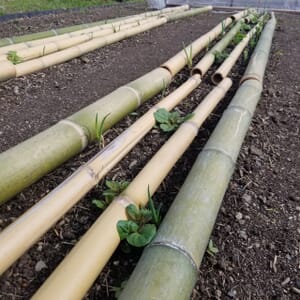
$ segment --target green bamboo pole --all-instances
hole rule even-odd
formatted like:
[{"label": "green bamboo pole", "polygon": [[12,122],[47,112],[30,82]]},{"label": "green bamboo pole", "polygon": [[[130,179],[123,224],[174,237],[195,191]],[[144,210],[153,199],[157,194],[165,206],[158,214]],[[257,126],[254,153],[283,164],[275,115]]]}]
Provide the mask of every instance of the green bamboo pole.
[{"label": "green bamboo pole", "polygon": [[206,12],[211,11],[213,7],[211,6],[206,6],[204,7],[192,9],[191,10],[180,13],[171,14],[166,16],[169,22],[170,21],[174,21],[180,19],[184,17],[190,17],[198,15],[199,13],[203,13]]},{"label": "green bamboo pole", "polygon": [[[98,113],[101,121],[108,113],[109,115],[104,124],[104,131],[111,127],[125,116],[136,108],[142,103],[161,91],[170,82],[172,77],[183,68],[186,63],[181,61],[180,66],[171,72],[167,68],[161,67],[130,83],[122,87],[75,114],[33,137],[0,154],[0,205],[40,178],[83,150],[87,144],[95,139],[95,130],[94,126],[96,113]],[[198,53],[204,48],[198,47],[197,49]],[[176,60],[171,59],[172,63],[176,63]],[[195,55],[197,54],[196,50],[193,50]],[[181,59],[178,55],[174,57]],[[122,99],[121,104],[119,99]]]},{"label": "green bamboo pole", "polygon": [[169,8],[156,11],[148,12],[131,16],[122,17],[104,20],[99,21],[90,23],[75,25],[57,29],[52,29],[47,31],[28,34],[20,36],[15,36],[13,37],[0,39],[0,47],[30,41],[49,37],[67,33],[96,26],[104,24],[108,24],[114,22],[119,21],[136,16],[144,15],[146,17],[159,15],[163,13],[182,11],[189,9],[189,5],[185,5],[173,8]]},{"label": "green bamboo pole", "polygon": [[[233,172],[235,163],[262,91],[262,82],[276,24],[275,18],[273,14],[271,20],[267,23],[248,66],[245,76],[253,72],[259,76],[255,78],[245,77],[241,85],[204,148],[198,157],[192,169],[174,201],[158,231],[157,235],[151,244],[145,250],[119,299],[124,300],[144,300],[154,299],[177,300],[189,299],[190,294],[197,279],[197,272],[204,254],[224,195]],[[256,62],[258,58],[263,67]]]}]

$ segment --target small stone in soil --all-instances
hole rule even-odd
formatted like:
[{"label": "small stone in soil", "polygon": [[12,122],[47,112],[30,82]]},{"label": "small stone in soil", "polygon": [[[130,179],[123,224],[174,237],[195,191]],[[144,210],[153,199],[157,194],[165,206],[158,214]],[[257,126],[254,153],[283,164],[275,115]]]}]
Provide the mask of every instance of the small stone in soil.
[{"label": "small stone in soil", "polygon": [[232,298],[236,298],[235,297],[237,293],[236,290],[232,289],[226,294],[230,297]]},{"label": "small stone in soil", "polygon": [[240,232],[239,230],[239,236],[245,240],[247,240],[248,237],[245,231],[241,230]]},{"label": "small stone in soil", "polygon": [[47,268],[47,266],[44,261],[41,260],[37,262],[35,266],[35,270],[36,272],[40,272],[42,269]]},{"label": "small stone in soil", "polygon": [[243,217],[242,213],[238,212],[238,214],[237,212],[235,216],[237,220],[241,220]]}]

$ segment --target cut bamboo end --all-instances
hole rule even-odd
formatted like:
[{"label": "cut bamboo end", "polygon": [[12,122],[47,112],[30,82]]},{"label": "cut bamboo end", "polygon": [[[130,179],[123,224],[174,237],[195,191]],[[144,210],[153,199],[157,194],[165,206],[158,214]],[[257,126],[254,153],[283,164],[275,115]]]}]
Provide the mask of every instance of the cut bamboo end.
[{"label": "cut bamboo end", "polygon": [[1,68],[0,77],[0,81],[4,81],[14,77],[16,76],[16,68],[14,64],[12,62],[3,60],[4,61],[0,61],[0,70]]}]

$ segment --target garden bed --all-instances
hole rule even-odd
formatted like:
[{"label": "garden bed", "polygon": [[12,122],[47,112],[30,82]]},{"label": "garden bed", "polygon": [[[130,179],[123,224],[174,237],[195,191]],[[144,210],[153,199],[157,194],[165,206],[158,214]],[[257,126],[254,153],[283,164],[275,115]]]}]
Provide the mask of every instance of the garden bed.
[{"label": "garden bed", "polygon": [[[241,152],[235,173],[228,189],[211,238],[219,251],[215,256],[205,255],[200,269],[198,281],[191,299],[229,298],[240,299],[297,299],[300,288],[299,263],[300,210],[299,183],[299,111],[300,85],[298,80],[300,76],[299,47],[299,16],[285,13],[277,13],[278,24],[265,77],[264,92]],[[126,83],[155,68],[182,49],[182,41],[186,45],[210,29],[229,14],[219,13],[206,14],[166,24],[160,27],[93,52],[63,64],[26,76],[0,83],[0,152],[4,151],[54,124]],[[104,188],[104,180],[87,195],[0,278],[0,299],[29,299],[101,213],[92,203],[92,199],[99,198]],[[162,202],[164,214],[178,191],[198,154],[201,150],[225,108],[234,94],[246,65],[241,58],[230,76],[234,82],[233,88],[203,126],[193,144],[176,165],[154,196],[155,203]],[[51,27],[60,27],[78,23],[138,13],[146,9],[143,4],[66,13],[21,19],[1,24],[0,33],[2,37],[38,31]],[[98,145],[92,144],[82,153],[69,161],[0,207],[0,227],[4,228],[60,183],[99,150]],[[117,287],[129,277],[141,253],[137,250],[127,255],[118,249],[88,293],[85,299],[114,299],[113,287]],[[154,128],[130,154],[107,175],[108,179],[132,180],[169,136]],[[159,95],[152,100],[147,102],[134,114],[128,116],[104,135],[106,144],[130,125],[145,111],[163,96]],[[213,67],[199,88],[178,107],[184,113],[190,112],[212,88],[210,77]],[[176,76],[168,90],[171,91],[188,78],[189,70],[185,69]]]}]

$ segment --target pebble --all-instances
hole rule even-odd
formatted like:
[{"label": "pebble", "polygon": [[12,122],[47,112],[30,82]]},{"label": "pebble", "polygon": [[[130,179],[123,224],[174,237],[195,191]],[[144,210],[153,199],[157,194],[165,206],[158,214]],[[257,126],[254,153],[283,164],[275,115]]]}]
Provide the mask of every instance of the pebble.
[{"label": "pebble", "polygon": [[35,266],[35,270],[36,272],[40,272],[42,269],[47,268],[47,266],[44,261],[40,260],[40,262],[39,260]]},{"label": "pebble", "polygon": [[242,197],[243,200],[248,204],[251,202],[252,198],[249,194],[244,194]]},{"label": "pebble", "polygon": [[236,290],[232,289],[226,294],[230,297],[232,298],[236,298],[235,297],[237,293]]},{"label": "pebble", "polygon": [[14,88],[14,94],[16,95],[20,95],[19,88],[20,87],[16,86]]},{"label": "pebble", "polygon": [[128,167],[130,170],[139,162],[137,160],[133,160],[129,165]]},{"label": "pebble", "polygon": [[235,217],[237,220],[241,220],[243,217],[242,213],[238,212],[239,213],[236,213]]},{"label": "pebble", "polygon": [[239,236],[245,240],[249,239],[248,238],[248,237],[245,231],[241,230],[240,232],[239,230]]},{"label": "pebble", "polygon": [[290,279],[288,276],[281,284],[283,287],[287,285],[290,281]]},{"label": "pebble", "polygon": [[263,152],[255,146],[253,144],[250,148],[250,152],[255,155],[259,157],[262,157],[263,156]]}]

